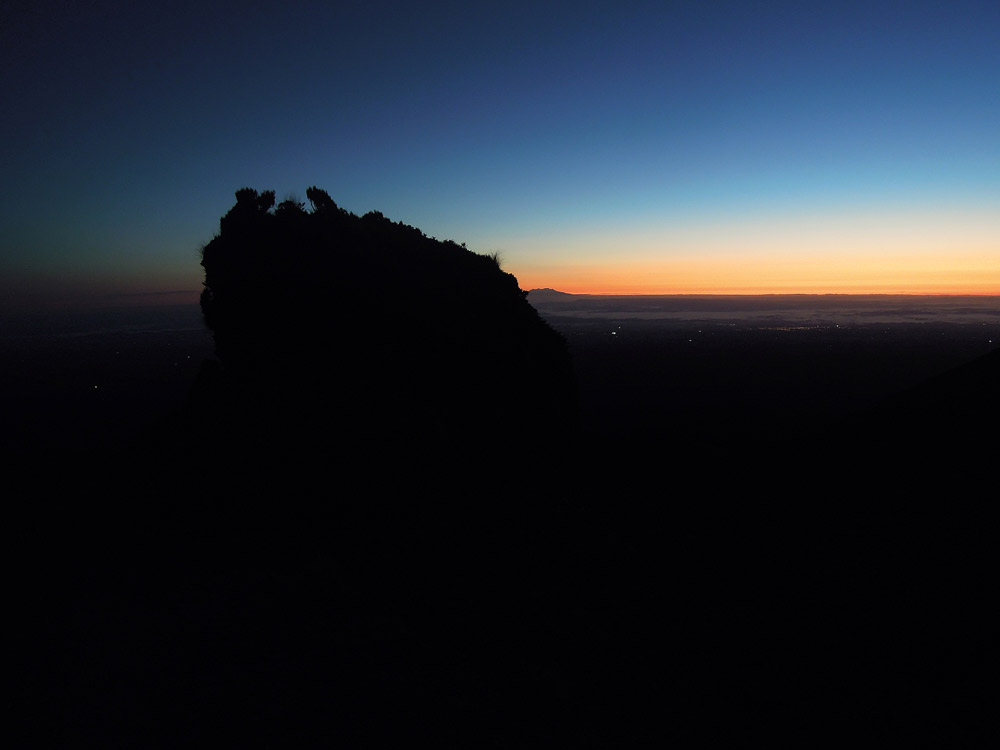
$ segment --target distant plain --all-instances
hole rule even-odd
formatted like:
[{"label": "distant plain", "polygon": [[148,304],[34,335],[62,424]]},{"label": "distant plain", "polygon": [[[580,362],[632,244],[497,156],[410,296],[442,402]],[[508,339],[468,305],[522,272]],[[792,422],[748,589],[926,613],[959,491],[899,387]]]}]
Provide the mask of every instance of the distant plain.
[{"label": "distant plain", "polygon": [[528,298],[544,318],[567,338],[576,364],[583,424],[593,436],[612,436],[617,445],[687,442],[730,453],[745,449],[748,440],[782,439],[789,434],[823,432],[935,376],[1000,347],[1000,297],[883,295],[645,296],[566,295],[547,290],[532,290]]},{"label": "distant plain", "polygon": [[[1000,296],[792,295],[742,296],[627,296],[567,295],[546,290],[531,290],[528,299],[546,321],[566,337],[575,361],[583,434],[617,442],[673,440],[681,433],[721,451],[734,450],[748,434],[762,435],[829,424],[870,407],[926,379],[1000,347]],[[0,353],[5,363],[0,379],[8,442],[16,449],[118,446],[183,402],[204,359],[214,357],[212,341],[196,303],[56,311],[6,316],[0,329]]]}]

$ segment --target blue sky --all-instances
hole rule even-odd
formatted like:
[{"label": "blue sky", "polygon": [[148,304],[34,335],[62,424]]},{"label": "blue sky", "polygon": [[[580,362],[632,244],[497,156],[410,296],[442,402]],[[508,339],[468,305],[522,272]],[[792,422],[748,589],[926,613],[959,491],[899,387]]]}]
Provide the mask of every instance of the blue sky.
[{"label": "blue sky", "polygon": [[524,287],[549,286],[577,291],[719,291],[742,288],[733,267],[746,267],[746,291],[795,291],[883,284],[887,290],[919,264],[928,290],[947,275],[1000,294],[1000,6],[996,2],[736,3],[434,3],[178,3],[158,8],[115,2],[80,3],[12,0],[0,10],[0,160],[0,293],[43,298],[199,287],[198,247],[210,239],[239,186],[276,190],[279,198],[317,184],[355,214],[375,210],[481,252],[499,250]]}]

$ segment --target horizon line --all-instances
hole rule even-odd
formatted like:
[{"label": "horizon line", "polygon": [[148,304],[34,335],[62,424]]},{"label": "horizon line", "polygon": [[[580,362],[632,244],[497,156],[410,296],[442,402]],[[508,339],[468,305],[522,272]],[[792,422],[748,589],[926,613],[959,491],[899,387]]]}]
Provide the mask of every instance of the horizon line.
[{"label": "horizon line", "polygon": [[552,287],[533,287],[524,291],[530,293],[536,291],[548,291],[569,296],[603,296],[607,297],[642,296],[684,297],[739,296],[755,297],[776,296],[888,296],[899,297],[903,296],[920,297],[1000,297],[1000,291],[976,292],[969,291],[931,292],[855,291],[849,292],[794,292],[790,291],[778,292],[719,291],[709,292],[568,292]]}]

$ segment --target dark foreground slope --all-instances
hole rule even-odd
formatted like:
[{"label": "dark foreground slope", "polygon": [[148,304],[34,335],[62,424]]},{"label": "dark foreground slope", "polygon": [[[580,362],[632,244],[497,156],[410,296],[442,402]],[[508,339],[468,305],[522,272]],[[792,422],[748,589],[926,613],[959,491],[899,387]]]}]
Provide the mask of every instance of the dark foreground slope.
[{"label": "dark foreground slope", "polygon": [[990,707],[975,678],[990,636],[985,555],[993,530],[983,520],[988,469],[941,437],[959,428],[952,403],[932,414],[925,405],[956,397],[975,415],[972,380],[990,392],[997,379],[994,356],[894,407],[914,418],[873,414],[844,434],[818,432],[719,456],[672,442],[619,445],[619,434],[575,436],[567,362],[559,338],[539,323],[514,282],[491,262],[375,215],[350,217],[315,193],[316,211],[267,210],[267,198],[246,191],[205,253],[207,319],[214,329],[220,361],[205,371],[187,408],[103,472],[67,482],[68,494],[39,515],[22,558],[26,631],[15,663],[24,675],[15,708],[37,745],[387,747],[430,742],[448,747],[843,746],[859,739],[886,746],[948,741],[983,730]]}]

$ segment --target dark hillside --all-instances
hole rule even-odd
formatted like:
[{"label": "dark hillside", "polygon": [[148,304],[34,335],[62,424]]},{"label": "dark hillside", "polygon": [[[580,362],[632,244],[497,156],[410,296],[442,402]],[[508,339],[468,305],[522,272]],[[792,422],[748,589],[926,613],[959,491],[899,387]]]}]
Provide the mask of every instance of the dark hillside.
[{"label": "dark hillside", "polygon": [[[459,746],[521,743],[532,736],[571,738],[587,733],[578,689],[545,649],[580,585],[566,512],[564,453],[559,448],[576,425],[572,363],[561,336],[540,319],[513,277],[491,259],[374,213],[359,217],[342,210],[322,191],[309,189],[313,210],[245,189],[204,251],[203,317],[213,333],[218,360],[207,361],[185,406],[119,454],[94,456],[60,477],[42,507],[32,509],[22,558],[38,560],[24,581],[25,647],[15,669],[26,674],[19,712],[40,744],[117,744],[386,747],[423,737]],[[551,425],[545,440],[524,428],[532,419]]]},{"label": "dark hillside", "polygon": [[928,447],[934,447],[939,443],[948,449],[950,456],[956,458],[964,454],[981,457],[996,450],[997,434],[995,427],[1000,416],[1000,348],[966,364],[948,371],[905,391],[880,407],[873,415],[893,425],[900,435],[909,435],[911,443],[919,442]]}]

